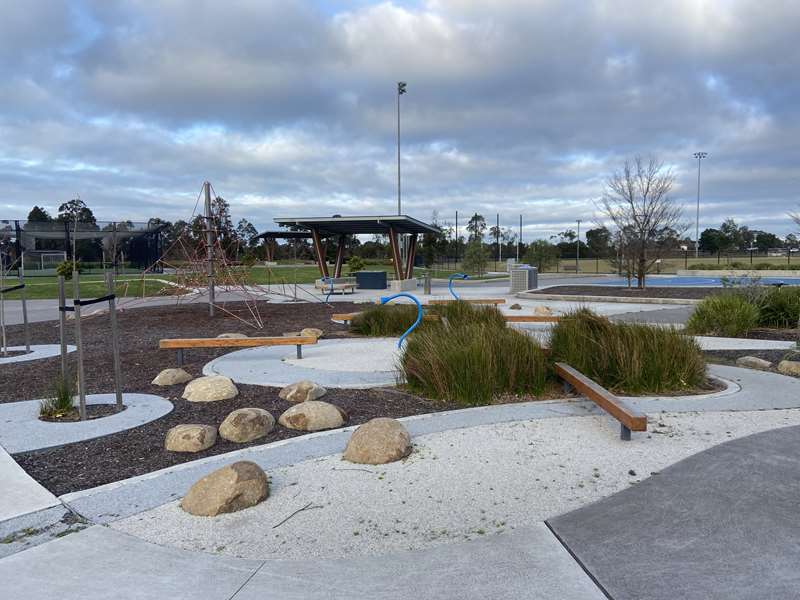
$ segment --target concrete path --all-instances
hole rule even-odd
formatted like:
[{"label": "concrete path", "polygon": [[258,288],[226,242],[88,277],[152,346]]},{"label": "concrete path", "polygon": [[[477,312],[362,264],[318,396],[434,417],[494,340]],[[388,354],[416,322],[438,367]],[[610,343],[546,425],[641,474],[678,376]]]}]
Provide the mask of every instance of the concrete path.
[{"label": "concrete path", "polygon": [[350,560],[257,561],[222,557],[156,546],[99,525],[0,560],[0,579],[5,597],[29,600],[106,600],[113,597],[129,600],[250,600],[352,600],[436,598],[442,600],[483,600],[490,598],[540,600],[603,600],[604,596],[543,524],[529,529],[476,541],[442,546],[424,551]]},{"label": "concrete path", "polygon": [[[27,353],[4,357],[0,353],[0,366],[12,363],[26,362],[35,360],[60,356],[61,350],[60,344],[31,344],[29,353]],[[9,352],[25,351],[27,346],[10,346],[7,348]],[[71,345],[67,345],[67,353],[74,352],[77,348]]]},{"label": "concrete path", "polygon": [[[173,407],[172,403],[158,396],[147,394],[123,393],[123,403],[127,408],[121,412],[98,419],[84,421],[56,423],[43,421],[38,418],[40,401],[36,400],[5,403],[0,404],[0,442],[8,452],[16,453],[63,445],[114,433],[136,427],[159,418],[172,411]],[[93,394],[86,397],[87,405],[114,404],[116,400],[115,394]]]},{"label": "concrete path", "polygon": [[23,515],[40,511],[49,508],[60,505],[60,501],[51,493],[33,479],[15,462],[4,448],[0,445],[0,522],[17,518]]},{"label": "concrete path", "polygon": [[706,600],[712,598],[733,600],[797,598],[800,593],[800,503],[800,427],[786,427],[731,441],[685,459],[632,488],[552,520],[547,523],[613,600]]}]

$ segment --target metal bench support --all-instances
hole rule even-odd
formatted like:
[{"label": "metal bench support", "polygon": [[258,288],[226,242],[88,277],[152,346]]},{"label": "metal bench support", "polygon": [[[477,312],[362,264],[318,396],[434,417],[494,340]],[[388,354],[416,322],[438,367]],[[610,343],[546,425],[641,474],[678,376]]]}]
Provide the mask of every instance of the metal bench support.
[{"label": "metal bench support", "polygon": [[297,346],[296,344],[296,355],[297,359],[302,359],[302,346],[298,344]]},{"label": "metal bench support", "polygon": [[622,424],[620,424],[621,429],[620,430],[620,437],[622,441],[630,441],[631,439],[631,431],[626,425]]},{"label": "metal bench support", "polygon": [[177,366],[182,367],[184,363],[184,353],[183,349],[177,349],[176,352]]}]

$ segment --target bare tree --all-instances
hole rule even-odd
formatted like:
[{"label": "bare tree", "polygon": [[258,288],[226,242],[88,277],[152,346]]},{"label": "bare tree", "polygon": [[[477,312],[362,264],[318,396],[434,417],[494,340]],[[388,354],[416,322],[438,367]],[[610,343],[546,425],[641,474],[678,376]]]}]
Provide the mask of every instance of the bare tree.
[{"label": "bare tree", "polygon": [[792,212],[787,215],[793,220],[796,225],[800,226],[800,212]]},{"label": "bare tree", "polygon": [[669,195],[674,182],[674,176],[670,169],[664,167],[663,163],[652,157],[646,161],[638,156],[632,160],[626,160],[621,170],[615,172],[607,179],[604,194],[600,204],[603,215],[611,221],[617,230],[618,250],[621,264],[630,264],[637,280],[637,288],[644,288],[646,284],[646,275],[661,256],[665,248],[667,239],[681,234],[686,228],[681,223],[681,209]]}]

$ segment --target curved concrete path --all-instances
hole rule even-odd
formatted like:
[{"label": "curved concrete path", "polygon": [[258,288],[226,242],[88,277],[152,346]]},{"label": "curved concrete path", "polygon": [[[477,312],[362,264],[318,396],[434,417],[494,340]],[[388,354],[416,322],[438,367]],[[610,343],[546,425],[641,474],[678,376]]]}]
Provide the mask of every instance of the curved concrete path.
[{"label": "curved concrete path", "polygon": [[[172,403],[158,396],[148,394],[124,393],[123,399],[126,409],[121,412],[104,417],[85,421],[58,423],[41,421],[38,417],[40,404],[39,400],[22,401],[0,404],[0,444],[11,454],[63,445],[106,435],[133,428],[157,419],[173,410]],[[87,405],[114,404],[116,400],[115,394],[95,394],[86,396]]]},{"label": "curved concrete path", "polygon": [[[31,344],[31,352],[14,356],[2,357],[0,354],[0,365],[22,362],[26,362],[41,359],[54,357],[60,355],[61,349],[60,344],[41,344],[37,345]],[[12,352],[23,351],[27,350],[25,346],[11,346],[7,349]],[[76,351],[76,346],[67,345],[67,353]]]},{"label": "curved concrete path", "polygon": [[549,526],[612,599],[619,600],[705,600],[711,598],[738,600],[758,598],[795,599],[800,593],[800,503],[800,426],[772,430],[722,444],[681,461],[635,486],[588,506],[548,521]]}]

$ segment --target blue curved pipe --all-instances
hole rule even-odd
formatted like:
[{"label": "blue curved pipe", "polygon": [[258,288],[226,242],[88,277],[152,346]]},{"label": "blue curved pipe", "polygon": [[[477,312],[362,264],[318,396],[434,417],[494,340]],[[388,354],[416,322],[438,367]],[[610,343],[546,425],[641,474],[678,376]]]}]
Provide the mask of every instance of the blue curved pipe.
[{"label": "blue curved pipe", "polygon": [[380,298],[381,305],[385,304],[399,297],[405,297],[411,299],[416,304],[418,311],[416,321],[401,335],[397,345],[399,349],[406,337],[418,326],[422,319],[423,313],[422,305],[416,297],[408,293],[402,292],[403,293],[398,293],[391,296],[385,296]]},{"label": "blue curved pipe", "polygon": [[330,289],[326,297],[325,302],[326,304],[329,303],[329,299],[332,294],[333,294],[334,288],[334,278],[328,277],[323,277],[321,278],[324,284],[325,283],[330,283]]},{"label": "blue curved pipe", "polygon": [[458,295],[455,292],[453,288],[453,279],[460,279],[465,280],[469,278],[467,274],[461,273],[453,273],[448,279],[448,288],[452,296],[457,300],[459,299]]}]

